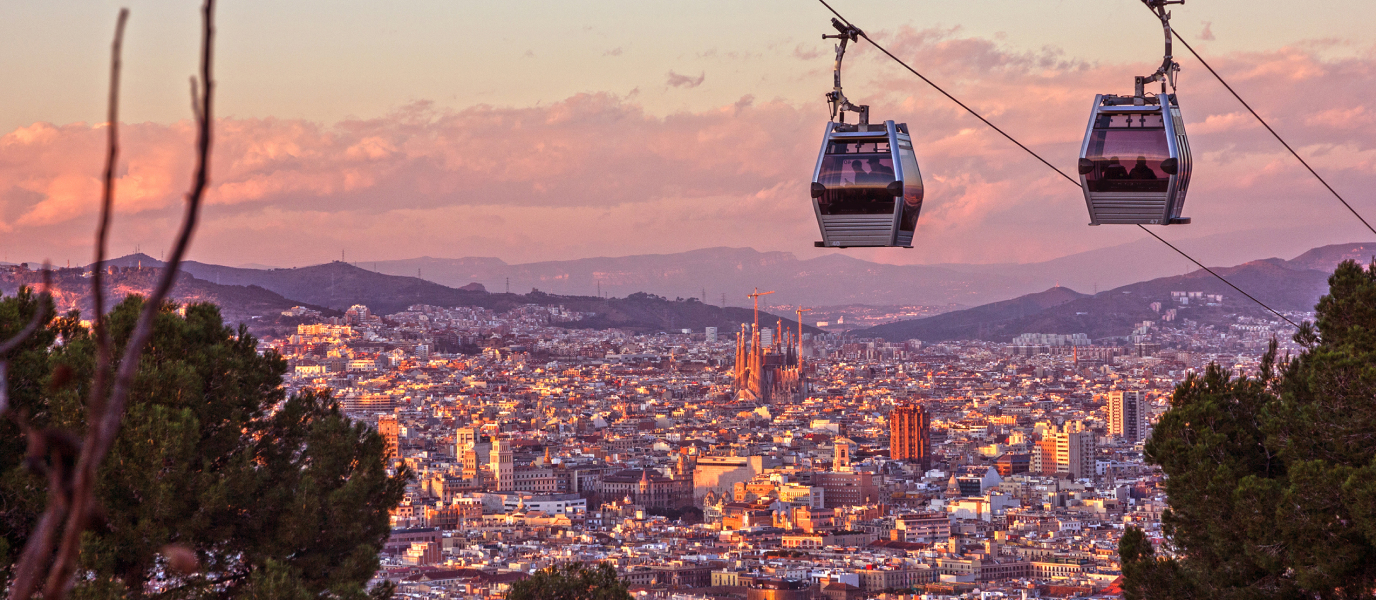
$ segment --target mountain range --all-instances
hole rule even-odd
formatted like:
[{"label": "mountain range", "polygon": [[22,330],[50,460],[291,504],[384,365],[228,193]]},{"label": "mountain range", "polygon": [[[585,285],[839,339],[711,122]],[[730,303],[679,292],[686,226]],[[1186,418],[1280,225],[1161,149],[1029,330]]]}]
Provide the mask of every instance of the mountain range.
[{"label": "mountain range", "polygon": [[[260,334],[284,323],[282,312],[298,304],[336,317],[352,305],[363,304],[375,313],[384,315],[402,311],[415,304],[449,307],[465,306],[486,308],[501,312],[527,304],[560,305],[572,311],[592,314],[575,325],[587,328],[619,328],[643,332],[716,327],[725,335],[756,318],[751,309],[710,305],[694,299],[672,300],[651,294],[634,293],[621,298],[551,295],[537,290],[526,294],[489,293],[480,286],[448,287],[418,278],[380,274],[338,261],[315,266],[287,269],[258,269],[227,267],[194,262],[185,263],[170,297],[175,302],[211,302],[219,305],[227,323],[245,323]],[[106,294],[116,302],[129,294],[149,294],[164,263],[147,255],[135,254],[107,261]],[[59,313],[77,309],[88,315],[91,309],[89,268],[66,268],[53,271],[53,294]],[[21,286],[38,286],[42,279],[40,271],[13,267],[0,270],[0,293],[13,294]],[[797,320],[760,311],[761,323],[782,322],[791,329],[797,329]],[[816,327],[804,326],[804,332],[821,333]]]},{"label": "mountain range", "polygon": [[[891,340],[920,339],[926,341],[981,339],[1006,342],[1023,333],[1086,333],[1092,338],[1127,335],[1139,322],[1160,319],[1163,311],[1175,308],[1180,318],[1206,322],[1224,322],[1228,315],[1237,314],[1274,319],[1270,312],[1202,269],[1187,274],[1148,280],[1089,295],[1058,287],[1008,300],[924,318],[894,322],[851,332],[859,337],[878,337]],[[1328,289],[1327,278],[1342,260],[1371,261],[1376,244],[1341,244],[1312,249],[1291,260],[1269,259],[1248,262],[1234,267],[1212,269],[1217,274],[1275,310],[1285,312],[1309,312]],[[1224,301],[1213,307],[1197,300],[1192,304],[1181,304],[1172,292],[1199,292],[1205,295],[1221,295]]]},{"label": "mountain range", "polygon": [[[746,293],[755,288],[778,292],[763,299],[770,305],[817,307],[852,304],[900,306],[974,306],[1009,299],[1061,285],[1089,294],[1151,279],[1192,272],[1198,268],[1154,239],[1148,238],[1035,263],[895,265],[867,261],[839,252],[804,260],[789,252],[763,252],[748,248],[708,248],[679,253],[509,264],[497,258],[471,257],[450,259],[426,257],[402,260],[355,263],[362,268],[386,274],[412,276],[453,287],[477,283],[492,291],[525,291],[536,289],[553,294],[622,296],[639,291],[670,297],[697,297],[710,305],[747,306]],[[1172,241],[1187,252],[1208,254],[1198,257],[1211,267],[1235,265],[1264,256],[1256,249],[1267,233],[1251,231]],[[1376,244],[1353,244],[1356,254],[1376,252]]]},{"label": "mountain range", "polygon": [[[793,295],[823,298],[868,298],[896,305],[936,304],[958,298],[978,306],[920,319],[900,321],[851,332],[856,335],[901,340],[988,339],[1001,341],[1026,332],[1064,333],[1085,332],[1094,337],[1123,336],[1139,322],[1161,317],[1151,304],[1160,301],[1159,310],[1176,308],[1184,318],[1203,319],[1238,313],[1266,316],[1265,310],[1202,270],[1141,281],[1090,294],[1059,285],[1031,294],[1012,293],[1036,279],[1017,279],[988,265],[985,273],[963,272],[954,267],[884,265],[835,254],[801,262],[788,253],[718,248],[669,255],[653,255],[516,265],[531,277],[542,276],[540,287],[523,294],[490,291],[474,275],[506,263],[492,259],[415,259],[431,277],[452,281],[453,286],[412,275],[389,274],[340,261],[299,268],[247,268],[187,261],[172,296],[177,302],[204,301],[219,303],[228,321],[259,326],[280,321],[281,311],[299,304],[333,315],[359,303],[379,314],[391,314],[415,304],[482,307],[502,311],[525,304],[561,304],[568,309],[596,315],[582,322],[584,327],[615,327],[647,331],[716,326],[724,332],[754,319],[750,309],[703,302],[699,296],[665,298],[653,291],[657,287],[700,278],[739,298],[755,287],[790,290]],[[1352,243],[1315,248],[1289,260],[1268,258],[1213,270],[1279,311],[1308,311],[1326,290],[1326,277],[1344,259],[1371,260],[1376,244]],[[110,260],[107,294],[116,299],[131,293],[147,293],[162,262],[141,253]],[[90,310],[88,268],[56,269],[54,287],[59,310]],[[19,267],[0,268],[0,292],[13,293],[19,286],[39,283],[38,272]],[[609,282],[602,295],[565,293],[578,273]],[[1223,295],[1220,306],[1176,305],[1171,293],[1181,291]],[[765,312],[760,321],[769,323],[782,318]],[[634,289],[620,297],[607,297],[621,289]],[[764,281],[749,281],[750,273]]]}]

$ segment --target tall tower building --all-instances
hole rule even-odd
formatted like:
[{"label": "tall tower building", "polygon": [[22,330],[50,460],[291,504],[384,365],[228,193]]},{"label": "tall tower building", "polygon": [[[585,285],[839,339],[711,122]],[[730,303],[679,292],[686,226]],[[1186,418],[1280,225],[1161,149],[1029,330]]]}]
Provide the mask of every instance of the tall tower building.
[{"label": "tall tower building", "polygon": [[889,414],[891,458],[897,460],[910,460],[919,462],[924,470],[931,468],[930,419],[922,405],[910,405],[896,408]]},{"label": "tall tower building", "polygon": [[492,441],[489,463],[491,469],[496,491],[511,491],[514,486],[514,459],[510,441],[505,439],[497,439]]},{"label": "tall tower building", "polygon": [[1056,471],[1058,475],[1068,475],[1071,479],[1092,478],[1096,475],[1096,457],[1097,445],[1093,431],[1085,430],[1080,422],[1066,423],[1062,431],[1051,434],[1056,444]]},{"label": "tall tower building", "polygon": [[400,459],[399,448],[399,439],[400,427],[397,419],[395,415],[387,414],[379,415],[377,428],[378,434],[385,440],[386,446],[386,458],[390,460],[396,460]]},{"label": "tall tower building", "polygon": [[1126,441],[1136,443],[1145,439],[1147,422],[1146,417],[1146,402],[1142,391],[1120,391],[1111,392],[1109,398],[1109,435],[1121,438]]}]

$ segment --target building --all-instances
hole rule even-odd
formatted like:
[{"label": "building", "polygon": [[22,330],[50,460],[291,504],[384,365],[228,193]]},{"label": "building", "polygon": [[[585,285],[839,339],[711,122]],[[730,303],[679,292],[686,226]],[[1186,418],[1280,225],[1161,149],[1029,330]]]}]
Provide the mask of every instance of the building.
[{"label": "building", "polygon": [[897,589],[901,590],[935,582],[938,578],[938,570],[923,567],[895,568],[880,567],[855,571],[859,578],[859,588],[867,592],[873,593]]},{"label": "building", "polygon": [[1031,455],[1023,453],[1005,453],[995,460],[995,466],[1000,476],[1004,477],[1008,477],[1015,474],[1025,473],[1031,470]]},{"label": "building", "polygon": [[492,441],[488,465],[491,471],[492,480],[496,491],[509,491],[514,489],[514,459],[510,441],[502,439]]},{"label": "building", "polygon": [[832,472],[818,472],[814,474],[812,484],[823,489],[824,503],[826,508],[833,508],[868,504],[879,500],[879,482],[875,480],[882,478],[870,472]]},{"label": "building", "polygon": [[894,530],[890,530],[890,536],[893,540],[905,542],[929,542],[948,539],[951,534],[951,527],[950,518],[946,513],[925,511],[895,516]]},{"label": "building", "polygon": [[457,429],[455,434],[456,444],[456,456],[461,458],[466,450],[479,442],[479,437],[476,429],[469,427],[467,428],[461,428]]},{"label": "building", "polygon": [[601,491],[603,498],[610,499],[631,498],[633,504],[643,506],[648,509],[671,509],[692,505],[691,482],[685,479],[674,479],[648,469],[628,469],[604,476],[601,480]]},{"label": "building", "polygon": [[1131,443],[1135,443],[1145,440],[1147,423],[1146,417],[1147,407],[1143,392],[1139,390],[1120,390],[1109,393],[1109,434]]},{"label": "building", "polygon": [[1062,431],[1049,434],[1056,443],[1056,474],[1068,476],[1073,479],[1092,478],[1096,472],[1095,454],[1097,449],[1094,433],[1083,429],[1081,423],[1067,423]]},{"label": "building", "polygon": [[[768,402],[799,400],[805,389],[796,348],[790,335],[764,337],[760,328],[752,327],[750,334],[746,335],[746,328],[742,325],[742,331],[738,333],[735,357],[734,378],[737,397]],[[781,319],[778,328],[783,329]]]},{"label": "building", "polygon": [[767,456],[703,456],[698,459],[692,474],[694,497],[700,499],[704,497],[710,492],[731,492],[735,483],[748,481],[765,470],[778,467],[780,463],[778,458]]},{"label": "building", "polygon": [[891,457],[895,460],[909,460],[919,462],[924,470],[931,468],[930,420],[926,411],[920,404],[895,408],[889,415],[890,427],[890,447]]},{"label": "building", "polygon": [[1029,472],[1036,475],[1051,476],[1056,474],[1056,441],[1053,435],[1048,433],[1032,447],[1032,451],[1029,460]]},{"label": "building", "polygon": [[833,448],[834,452],[833,465],[834,470],[841,471],[851,471],[851,458],[856,448],[855,442],[843,436],[835,439]]},{"label": "building", "polygon": [[397,460],[401,458],[399,450],[399,444],[400,426],[395,415],[387,414],[379,415],[377,430],[380,436],[385,440],[386,446],[386,458],[390,460]]},{"label": "building", "polygon": [[341,407],[345,413],[385,413],[393,411],[395,406],[393,397],[385,394],[364,394],[356,392],[348,392],[341,399]]}]

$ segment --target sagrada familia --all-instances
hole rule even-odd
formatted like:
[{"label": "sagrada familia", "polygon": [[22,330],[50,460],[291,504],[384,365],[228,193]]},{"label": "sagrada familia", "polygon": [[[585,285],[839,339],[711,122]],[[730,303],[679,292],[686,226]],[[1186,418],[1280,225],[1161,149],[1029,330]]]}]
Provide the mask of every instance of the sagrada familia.
[{"label": "sagrada familia", "polygon": [[799,346],[793,332],[785,330],[781,319],[775,331],[783,335],[772,335],[770,343],[763,343],[761,329],[757,326],[742,325],[737,337],[734,376],[737,399],[770,402],[786,402],[801,401],[807,392],[803,372]]}]

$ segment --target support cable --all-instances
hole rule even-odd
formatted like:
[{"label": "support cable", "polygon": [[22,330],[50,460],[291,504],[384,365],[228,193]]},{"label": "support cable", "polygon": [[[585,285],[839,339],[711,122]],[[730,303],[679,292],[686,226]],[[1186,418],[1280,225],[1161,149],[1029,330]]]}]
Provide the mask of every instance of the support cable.
[{"label": "support cable", "polygon": [[1175,36],[1191,53],[1231,94],[1236,99],[1278,140],[1303,166],[1369,230],[1376,235],[1376,229],[1363,217],[1322,177],[1245,101],[1241,97],[1178,33],[1172,30]]},{"label": "support cable", "polygon": [[[856,28],[860,36],[864,38],[879,50],[942,94],[988,126],[1053,170],[1060,174],[1078,187],[1079,183],[1073,178],[1061,171],[1046,160],[976,112],[901,60],[877,43],[861,30]],[[824,0],[819,0],[822,4],[848,26],[854,26],[842,16]]]},{"label": "support cable", "polygon": [[[996,126],[965,104],[960,101],[917,71],[876,42],[860,29],[856,28],[860,36],[864,38],[876,48],[922,80],[933,88],[990,127],[1077,187],[1083,189],[1079,182],[1043,158],[1035,152]],[[1211,269],[1138,223],[1139,228],[1153,237],[1236,291],[1286,322],[1298,329],[1298,325],[1282,314],[1227,280]],[[818,0],[823,5],[839,19],[848,26],[855,27],[850,22],[824,0]]]}]

